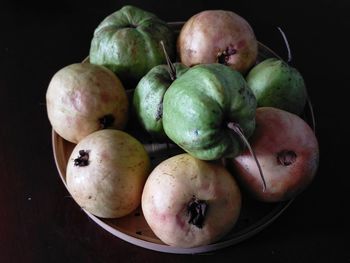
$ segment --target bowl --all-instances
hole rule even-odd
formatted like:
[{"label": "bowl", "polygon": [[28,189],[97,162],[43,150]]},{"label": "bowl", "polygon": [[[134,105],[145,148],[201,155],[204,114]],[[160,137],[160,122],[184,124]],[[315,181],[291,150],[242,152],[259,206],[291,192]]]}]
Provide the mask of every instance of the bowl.
[{"label": "bowl", "polygon": [[[96,224],[117,237],[121,239],[137,246],[156,251],[180,254],[190,254],[205,253],[231,246],[249,238],[256,234],[268,226],[282,214],[294,199],[288,201],[276,203],[264,203],[256,201],[247,196],[243,192],[242,201],[242,208],[240,216],[233,230],[220,240],[215,243],[203,246],[191,248],[182,248],[174,247],[164,244],[152,231],[148,225],[142,213],[141,206],[125,217],[114,219],[108,219],[100,218],[82,209]],[[142,142],[151,159],[153,168],[162,161],[183,151],[175,145],[170,143],[159,143],[152,141],[151,137],[134,125],[129,125],[126,131]],[[54,158],[59,175],[63,183],[66,187],[66,167],[75,144],[69,142],[65,140],[52,129],[52,141]],[[258,61],[271,57],[281,58],[276,53],[262,43],[258,43],[259,46]],[[178,32],[182,28],[183,22],[171,22],[168,24]],[[132,97],[132,90],[128,90],[129,97]],[[82,62],[89,63],[88,57]]]}]

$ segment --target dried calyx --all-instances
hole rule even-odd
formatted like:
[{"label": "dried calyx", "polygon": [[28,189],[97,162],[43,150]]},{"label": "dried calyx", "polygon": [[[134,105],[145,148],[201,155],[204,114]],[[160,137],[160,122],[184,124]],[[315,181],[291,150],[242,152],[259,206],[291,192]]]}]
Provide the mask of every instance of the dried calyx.
[{"label": "dried calyx", "polygon": [[83,167],[88,165],[89,163],[89,151],[81,150],[79,152],[79,156],[75,159],[74,160],[74,165],[76,166]]},{"label": "dried calyx", "polygon": [[208,204],[204,200],[200,200],[193,196],[187,206],[187,212],[190,218],[189,219],[188,223],[192,224],[199,228],[202,228],[204,223],[206,213],[208,208]]},{"label": "dried calyx", "polygon": [[226,65],[228,65],[228,64],[230,57],[231,56],[237,53],[237,50],[234,48],[230,46],[226,48],[228,49],[221,52],[217,55],[217,59],[218,63]]},{"label": "dried calyx", "polygon": [[296,161],[297,155],[294,151],[288,150],[281,150],[277,155],[277,162],[282,165],[287,166],[291,165],[292,164]]}]

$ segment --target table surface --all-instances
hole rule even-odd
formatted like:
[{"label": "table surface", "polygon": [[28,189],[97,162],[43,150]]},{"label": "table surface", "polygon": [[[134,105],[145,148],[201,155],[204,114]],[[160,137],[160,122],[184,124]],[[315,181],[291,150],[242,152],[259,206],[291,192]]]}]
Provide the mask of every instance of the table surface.
[{"label": "table surface", "polygon": [[[222,262],[340,262],[350,262],[349,229],[349,198],[348,191],[350,183],[345,151],[349,146],[347,122],[348,118],[348,98],[345,94],[348,83],[347,57],[349,44],[347,34],[350,28],[349,12],[350,6],[348,1],[293,1],[288,3],[281,1],[273,4],[268,1],[144,1],[82,1],[64,0],[52,2],[6,0],[1,2],[0,15],[1,28],[0,41],[0,121],[0,262],[191,262],[207,262],[215,260]],[[132,4],[153,12],[166,21],[184,21],[197,12],[207,9],[225,9],[235,11],[247,19],[254,29],[258,39],[286,58],[287,52],[277,26],[281,27],[287,35],[293,56],[292,63],[304,76],[316,115],[316,132],[320,145],[320,166],[314,181],[274,223],[258,234],[234,246],[201,255],[184,255],[161,253],[135,246],[116,237],[99,227],[84,214],[67,192],[58,174],[53,157],[51,139],[51,127],[46,114],[45,95],[48,84],[54,73],[66,65],[81,61],[88,53],[93,30],[104,17],[126,4]]]}]

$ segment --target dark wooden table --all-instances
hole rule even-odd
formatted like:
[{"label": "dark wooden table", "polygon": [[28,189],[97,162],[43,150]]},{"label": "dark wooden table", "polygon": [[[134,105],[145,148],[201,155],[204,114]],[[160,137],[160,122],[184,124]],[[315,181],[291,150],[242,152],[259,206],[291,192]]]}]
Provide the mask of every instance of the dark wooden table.
[{"label": "dark wooden table", "polygon": [[[251,1],[122,1],[82,1],[64,0],[52,2],[5,0],[0,3],[0,122],[0,263],[39,262],[210,262],[215,260],[225,262],[350,262],[349,221],[349,193],[350,181],[348,161],[349,137],[348,121],[349,117],[349,77],[348,60],[349,48],[348,35],[350,27],[350,3],[344,0],[304,1]],[[321,157],[320,167],[314,182],[274,223],[257,235],[234,246],[203,255],[180,255],[160,253],[135,246],[117,238],[99,227],[85,215],[69,195],[58,175],[53,156],[51,141],[51,127],[46,115],[45,94],[50,79],[55,72],[69,64],[81,61],[88,53],[93,30],[103,18],[126,4],[133,4],[153,12],[163,19],[169,21],[184,21],[197,12],[207,9],[226,9],[235,11],[247,19],[255,30],[258,39],[286,58],[287,54],[282,38],[277,29],[279,25],[287,34],[293,55],[293,63],[303,74],[314,106]]]}]

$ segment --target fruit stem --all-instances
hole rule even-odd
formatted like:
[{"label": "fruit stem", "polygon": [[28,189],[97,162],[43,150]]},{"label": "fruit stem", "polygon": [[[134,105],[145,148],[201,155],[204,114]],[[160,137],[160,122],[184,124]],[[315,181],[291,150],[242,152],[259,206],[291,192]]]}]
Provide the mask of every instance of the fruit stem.
[{"label": "fruit stem", "polygon": [[[316,126],[314,113],[312,104],[310,98],[306,92],[306,95],[308,107],[310,111],[312,124],[312,128],[315,134],[316,130]],[[285,43],[288,53],[288,59],[287,63],[290,64],[292,60],[292,56],[290,47],[286,36],[282,29],[279,27],[277,27],[280,32],[281,33]]]},{"label": "fruit stem", "polygon": [[277,27],[281,34],[285,43],[288,53],[288,58],[287,62],[289,65],[292,60],[292,56],[290,47],[286,36],[282,29],[279,27]]},{"label": "fruit stem", "polygon": [[208,204],[204,200],[200,200],[193,196],[187,206],[187,213],[189,214],[190,218],[188,222],[189,223],[194,225],[198,227],[198,228],[202,228],[203,226],[204,221],[206,213],[208,208]]},{"label": "fruit stem", "polygon": [[307,92],[307,89],[306,91],[306,96],[308,107],[310,111],[312,126],[313,132],[316,133],[316,124],[315,119],[314,112],[310,97],[309,96]]},{"label": "fruit stem", "polygon": [[259,162],[254,151],[251,146],[249,142],[246,138],[239,124],[234,122],[230,122],[227,124],[228,128],[232,129],[236,134],[238,134],[241,139],[247,147],[250,153],[253,157],[256,163],[262,180],[263,186],[263,192],[267,191],[266,190],[266,183],[261,167]]},{"label": "fruit stem", "polygon": [[163,41],[161,39],[160,43],[162,47],[163,51],[164,52],[168,67],[168,71],[171,79],[173,82],[176,78],[176,69],[174,65],[171,61],[166,50],[165,46]]}]

